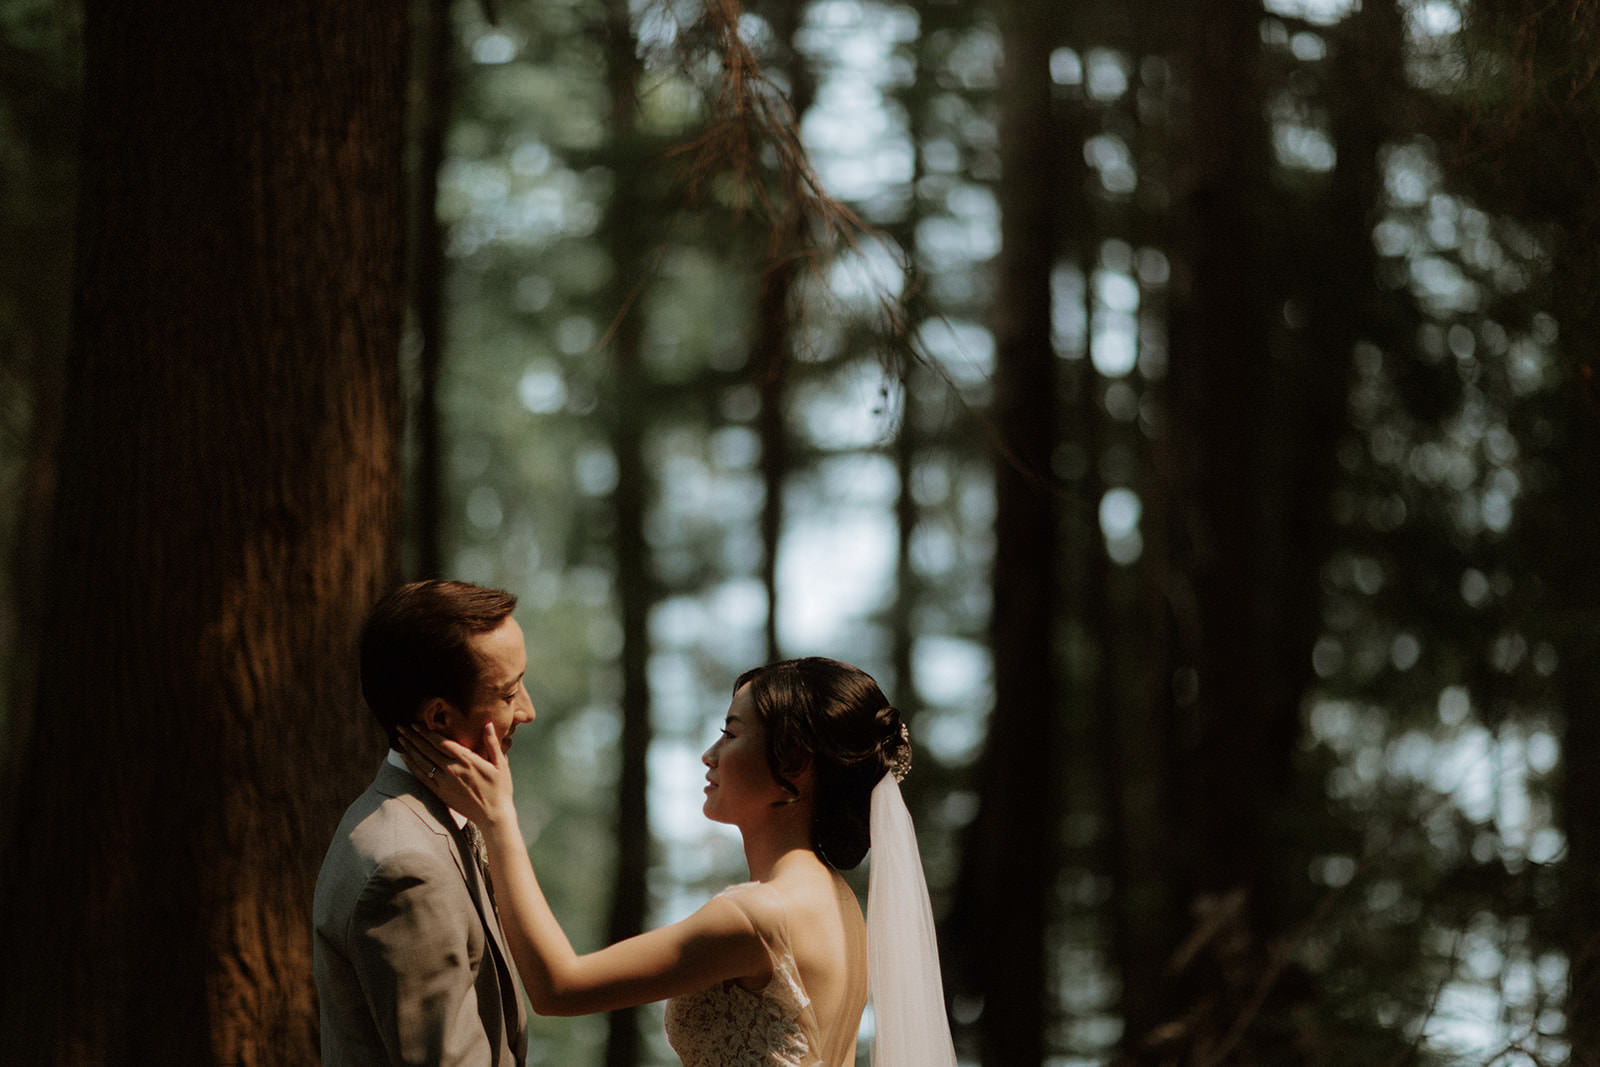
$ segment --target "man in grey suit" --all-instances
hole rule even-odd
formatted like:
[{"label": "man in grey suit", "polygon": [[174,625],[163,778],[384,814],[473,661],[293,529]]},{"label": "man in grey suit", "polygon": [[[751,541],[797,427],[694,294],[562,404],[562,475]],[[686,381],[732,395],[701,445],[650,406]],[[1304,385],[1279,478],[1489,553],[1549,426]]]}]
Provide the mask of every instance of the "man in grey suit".
[{"label": "man in grey suit", "polygon": [[503,747],[509,747],[515,728],[536,714],[524,684],[526,657],[522,631],[511,615],[517,599],[508,593],[458,582],[432,581],[406,584],[378,601],[363,630],[360,655],[363,695],[392,745],[371,786],[349,807],[331,843],[317,881],[314,899],[314,968],[320,1004],[323,1067],[381,1064],[454,1065],[523,1065],[527,1051],[522,993],[494,905],[477,831],[409,772],[396,749],[395,727],[414,721],[481,752],[485,725],[492,723]]}]

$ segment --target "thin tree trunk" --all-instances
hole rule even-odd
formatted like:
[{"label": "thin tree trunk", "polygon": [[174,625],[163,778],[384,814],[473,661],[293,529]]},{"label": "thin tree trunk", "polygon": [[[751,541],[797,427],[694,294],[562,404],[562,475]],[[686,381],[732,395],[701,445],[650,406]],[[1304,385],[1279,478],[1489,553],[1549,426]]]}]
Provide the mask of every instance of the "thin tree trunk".
[{"label": "thin tree trunk", "polygon": [[[1473,75],[1487,86],[1479,98],[1429,100],[1447,180],[1471,202],[1538,236],[1544,264],[1525,313],[1546,310],[1558,329],[1552,338],[1535,342],[1553,361],[1554,383],[1507,405],[1519,446],[1528,452],[1515,468],[1524,480],[1511,533],[1516,557],[1532,561],[1537,574],[1518,584],[1516,597],[1529,606],[1516,628],[1555,653],[1548,688],[1534,706],[1548,701],[1561,734],[1561,766],[1553,788],[1565,850],[1559,862],[1560,904],[1535,918],[1566,958],[1567,984],[1563,1013],[1571,1067],[1600,1067],[1600,915],[1595,905],[1600,876],[1600,774],[1600,661],[1596,657],[1595,589],[1600,589],[1600,507],[1600,363],[1600,246],[1594,161],[1600,117],[1595,90],[1594,42],[1600,31],[1600,11],[1580,0],[1536,4],[1490,3],[1476,5],[1468,27]],[[1495,307],[1494,318],[1509,323],[1519,319]],[[1498,101],[1486,110],[1482,97]]]},{"label": "thin tree trunk", "polygon": [[411,176],[411,274],[409,288],[417,342],[416,397],[412,416],[415,456],[411,479],[415,500],[410,510],[411,569],[419,577],[444,577],[445,555],[443,544],[444,486],[441,413],[439,391],[445,342],[445,230],[437,216],[439,180],[456,86],[454,34],[451,0],[419,0],[416,4],[418,32],[413,170]]},{"label": "thin tree trunk", "polygon": [[[792,464],[792,451],[787,424],[788,394],[793,351],[795,291],[804,261],[797,255],[808,243],[807,223],[798,203],[791,201],[792,217],[774,234],[760,284],[751,361],[760,395],[757,430],[761,445],[761,472],[764,489],[760,526],[763,547],[762,580],[768,603],[765,626],[766,654],[769,663],[782,657],[777,624],[779,613],[778,560],[784,520],[783,496]],[[780,0],[773,10],[775,38],[782,42],[783,53],[779,65],[789,85],[789,101],[797,125],[811,105],[816,86],[796,43],[806,0]]]},{"label": "thin tree trunk", "polygon": [[49,542],[48,523],[54,492],[56,450],[63,405],[63,379],[69,328],[79,103],[76,69],[63,57],[52,62],[44,56],[0,50],[0,89],[6,96],[15,165],[24,178],[13,186],[12,165],[6,167],[7,203],[0,211],[0,239],[12,247],[0,265],[0,311],[8,320],[0,330],[0,389],[8,393],[9,416],[0,430],[22,444],[10,515],[1,520],[6,580],[0,590],[0,836],[14,816],[21,742],[28,736],[33,710],[33,672],[37,655],[35,622],[43,611],[45,561]]},{"label": "thin tree trunk", "polygon": [[[919,393],[926,373],[918,363],[909,362],[902,373],[900,423],[891,448],[898,484],[894,507],[896,538],[894,598],[889,610],[890,652],[894,699],[912,730],[922,704],[915,677],[915,654],[917,609],[925,591],[913,557],[913,547],[922,512],[916,498],[917,463],[922,459],[924,439],[920,423],[924,416]],[[901,231],[900,242],[908,261],[916,262],[915,227],[919,211],[915,208]],[[908,321],[916,322],[923,312],[920,301],[912,301],[904,308]],[[913,118],[911,136],[912,144],[919,143]],[[908,780],[904,788],[915,788]]]},{"label": "thin tree trunk", "polygon": [[1591,355],[1600,343],[1600,309],[1593,284],[1600,271],[1592,240],[1569,238],[1550,266],[1558,294],[1553,310],[1560,327],[1562,350],[1572,366],[1545,424],[1559,427],[1547,450],[1555,473],[1549,474],[1538,530],[1531,533],[1536,555],[1559,580],[1549,583],[1546,626],[1557,654],[1557,704],[1562,714],[1562,766],[1558,785],[1559,823],[1566,840],[1559,933],[1568,963],[1568,985],[1565,1006],[1572,1067],[1600,1067],[1600,916],[1595,909],[1595,887],[1600,884],[1600,776],[1592,772],[1600,759],[1600,666],[1596,658],[1595,590],[1600,589],[1600,557],[1594,552],[1600,530],[1600,374]]},{"label": "thin tree trunk", "polygon": [[[1268,717],[1258,690],[1265,649],[1262,517],[1263,404],[1268,364],[1268,327],[1273,307],[1260,217],[1268,210],[1268,154],[1259,69],[1259,7],[1225,0],[1208,0],[1192,10],[1186,62],[1188,182],[1179,189],[1169,398],[1172,420],[1171,600],[1175,660],[1159,681],[1167,689],[1179,747],[1175,818],[1182,824],[1179,898],[1194,932],[1178,959],[1182,965],[1167,1016],[1186,1019],[1178,1034],[1189,1061],[1205,1063],[1225,1048],[1267,958],[1271,906],[1267,829],[1269,802],[1287,767],[1283,725]],[[1151,1060],[1165,1062],[1170,1050],[1159,1050]]]},{"label": "thin tree trunk", "polygon": [[309,931],[310,886],[338,812],[368,774],[381,746],[359,705],[351,645],[364,608],[394,576],[391,546],[398,529],[398,338],[401,314],[402,128],[406,11],[394,2],[256,4],[162,1],[141,6],[87,4],[82,215],[71,350],[34,719],[22,773],[23,814],[4,867],[0,1048],[28,1064],[307,1063],[318,1056]]},{"label": "thin tree trunk", "polygon": [[1549,586],[1544,625],[1557,652],[1557,704],[1562,714],[1562,765],[1558,783],[1559,824],[1566,840],[1558,934],[1569,965],[1565,1009],[1572,1067],[1600,1067],[1600,917],[1595,908],[1595,887],[1600,884],[1600,776],[1592,772],[1600,760],[1600,667],[1594,654],[1596,635],[1594,591],[1600,588],[1600,559],[1594,551],[1600,528],[1600,390],[1591,358],[1600,337],[1600,310],[1591,287],[1575,283],[1596,277],[1592,243],[1573,240],[1554,260],[1550,274],[1559,281],[1556,313],[1567,358],[1576,364],[1557,397],[1548,424],[1560,427],[1547,449],[1556,472],[1544,488],[1547,499],[1531,541],[1547,572],[1561,577]]},{"label": "thin tree trunk", "polygon": [[[1537,342],[1553,360],[1558,381],[1507,406],[1520,447],[1529,451],[1515,469],[1524,480],[1511,533],[1517,557],[1532,561],[1538,573],[1517,586],[1529,612],[1516,627],[1555,653],[1547,697],[1561,735],[1561,767],[1553,787],[1565,849],[1559,862],[1560,904],[1539,917],[1566,961],[1565,1032],[1571,1067],[1600,1067],[1600,915],[1595,905],[1600,876],[1600,774],[1600,665],[1596,648],[1595,591],[1600,588],[1600,507],[1600,363],[1600,246],[1594,162],[1599,113],[1595,90],[1594,44],[1600,25],[1595,6],[1574,0],[1540,4],[1496,3],[1477,4],[1467,29],[1477,49],[1471,71],[1497,105],[1486,110],[1479,100],[1429,100],[1446,177],[1469,201],[1539,236],[1544,265],[1528,311],[1547,311],[1558,329],[1552,339]],[[1515,323],[1518,317],[1494,308],[1496,320]]]},{"label": "thin tree trunk", "polygon": [[914,490],[915,471],[920,449],[920,438],[914,422],[920,414],[915,391],[919,375],[916,366],[909,366],[902,379],[903,395],[900,426],[892,450],[899,483],[895,501],[896,543],[895,592],[890,611],[891,650],[890,655],[895,698],[903,716],[911,723],[920,707],[915,684],[914,664],[916,608],[922,589],[911,554],[920,513]]},{"label": "thin tree trunk", "polygon": [[[648,618],[656,596],[644,528],[653,484],[643,453],[649,407],[642,353],[642,310],[628,299],[644,269],[641,251],[645,247],[640,176],[644,170],[637,125],[640,67],[628,0],[608,0],[606,11],[607,54],[611,139],[616,151],[616,183],[606,221],[606,238],[613,265],[612,306],[620,310],[611,334],[613,406],[609,431],[619,474],[613,501],[618,604],[622,633],[621,757],[616,810],[617,868],[608,924],[608,940],[613,943],[642,932],[647,914],[650,849],[647,758],[651,739],[651,702],[647,671],[650,654]],[[608,1067],[632,1067],[640,1061],[641,1038],[636,1008],[610,1013],[605,1060]]]},{"label": "thin tree trunk", "polygon": [[763,275],[757,305],[756,341],[751,355],[761,401],[756,421],[761,448],[760,469],[764,493],[759,520],[762,545],[761,578],[767,601],[764,629],[766,661],[773,662],[781,657],[778,622],[779,604],[778,562],[784,515],[783,497],[791,464],[791,452],[786,421],[786,401],[791,354],[788,343],[790,326],[788,306],[796,267],[792,260],[769,263]]},{"label": "thin tree trunk", "polygon": [[[1600,881],[1600,779],[1590,771],[1600,757],[1600,709],[1596,700],[1600,679],[1593,657],[1594,625],[1581,621],[1592,616],[1592,603],[1579,607],[1564,605],[1558,652],[1561,658],[1559,699],[1564,710],[1563,766],[1558,797],[1568,849],[1563,865],[1564,898],[1559,927],[1569,965],[1565,1009],[1572,1067],[1600,1066],[1600,918],[1594,910],[1594,888]],[[1579,543],[1594,544],[1576,539],[1596,535],[1592,503],[1600,492],[1600,471],[1595,471],[1594,450],[1581,463],[1588,468],[1582,478],[1569,476],[1561,491],[1571,499],[1588,501],[1589,514],[1580,519],[1582,526],[1562,526]],[[1562,572],[1569,588],[1591,590],[1600,587],[1600,574],[1591,559],[1578,571]],[[1591,449],[1600,449],[1593,412],[1587,412],[1588,430],[1576,434]]]},{"label": "thin tree trunk", "polygon": [[1001,29],[1005,58],[1000,89],[1002,174],[999,191],[1002,237],[994,320],[996,356],[992,421],[1004,452],[996,460],[995,551],[991,632],[996,698],[980,773],[980,809],[965,844],[958,910],[950,926],[964,944],[961,963],[982,1004],[978,1025],[981,1060],[989,1064],[1042,1064],[1046,1054],[1047,999],[1051,985],[1046,948],[1056,874],[1057,830],[1050,816],[1061,793],[1057,755],[1063,692],[1057,671],[1059,508],[1051,477],[1051,459],[1060,429],[1056,360],[1051,339],[1051,273],[1059,244],[1059,193],[1063,168],[1053,131],[1049,58],[1055,38],[1048,5],[1019,2],[1002,6]]}]

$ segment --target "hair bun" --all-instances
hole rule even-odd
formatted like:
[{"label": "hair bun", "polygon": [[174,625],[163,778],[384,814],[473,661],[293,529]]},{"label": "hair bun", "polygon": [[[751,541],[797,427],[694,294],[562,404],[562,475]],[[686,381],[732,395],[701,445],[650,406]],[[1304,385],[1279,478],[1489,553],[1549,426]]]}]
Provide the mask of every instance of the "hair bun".
[{"label": "hair bun", "polygon": [[880,742],[880,757],[886,772],[893,775],[897,783],[903,781],[911,770],[913,758],[908,725],[901,719],[897,710],[891,708],[890,726],[892,731]]}]

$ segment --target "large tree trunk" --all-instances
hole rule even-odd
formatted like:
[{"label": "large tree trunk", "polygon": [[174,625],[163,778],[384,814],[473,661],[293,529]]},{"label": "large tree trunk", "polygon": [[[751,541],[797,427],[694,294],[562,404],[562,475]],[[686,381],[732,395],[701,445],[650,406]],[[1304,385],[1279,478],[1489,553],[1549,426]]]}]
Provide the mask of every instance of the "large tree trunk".
[{"label": "large tree trunk", "polygon": [[1000,9],[1005,56],[1000,95],[1002,245],[994,321],[996,352],[992,422],[1002,448],[996,462],[995,551],[991,634],[996,700],[980,774],[980,809],[967,838],[953,932],[962,943],[962,965],[983,1006],[978,1026],[982,1062],[1013,1067],[1043,1063],[1046,1053],[1047,996],[1051,984],[1046,947],[1056,879],[1057,830],[1049,814],[1058,810],[1057,740],[1063,714],[1058,669],[1058,495],[1051,478],[1051,458],[1060,430],[1056,359],[1051,340],[1051,273],[1058,247],[1062,165],[1052,119],[1049,57],[1055,39],[1049,5],[1015,0]]},{"label": "large tree trunk", "polygon": [[4,864],[0,1048],[26,1064],[303,1063],[317,1059],[308,911],[317,864],[340,809],[370,772],[380,746],[359,705],[351,645],[364,608],[390,579],[398,510],[397,463],[405,5],[393,2],[253,4],[161,0],[142,6],[89,2],[86,13],[85,163],[72,347],[34,718],[20,789],[23,811]]}]

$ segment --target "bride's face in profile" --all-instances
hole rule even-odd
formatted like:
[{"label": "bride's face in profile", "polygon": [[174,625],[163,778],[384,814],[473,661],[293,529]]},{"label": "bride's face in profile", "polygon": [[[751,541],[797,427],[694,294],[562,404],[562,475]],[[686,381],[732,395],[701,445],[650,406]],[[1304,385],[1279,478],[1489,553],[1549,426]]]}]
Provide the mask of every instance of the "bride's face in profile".
[{"label": "bride's face in profile", "polygon": [[746,685],[734,695],[718,738],[701,757],[707,768],[704,813],[709,819],[743,827],[757,821],[777,804],[787,801],[790,795],[775,781],[767,762],[765,729]]}]

